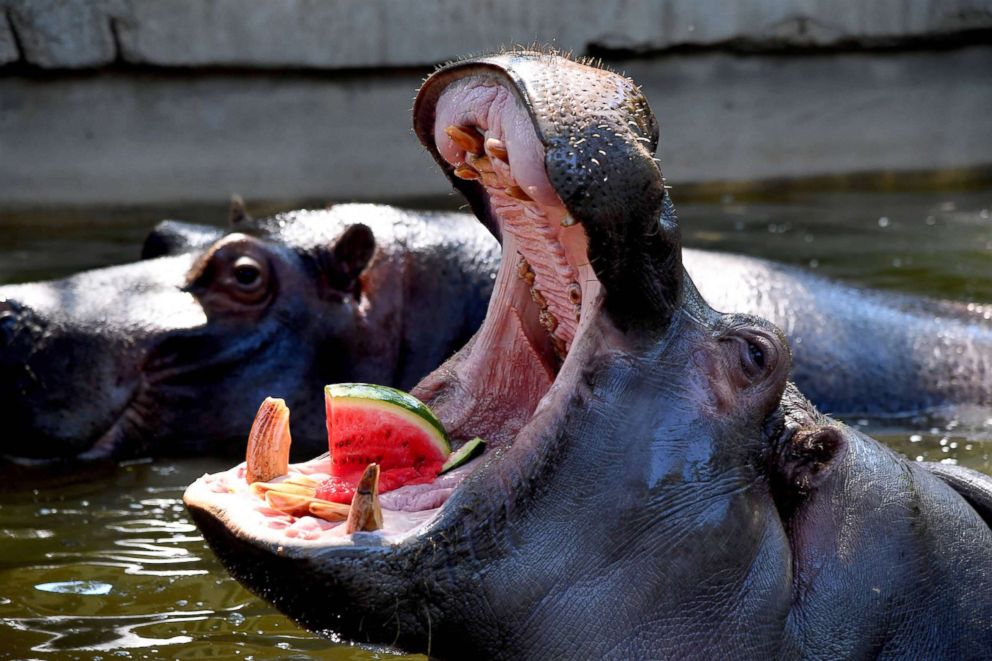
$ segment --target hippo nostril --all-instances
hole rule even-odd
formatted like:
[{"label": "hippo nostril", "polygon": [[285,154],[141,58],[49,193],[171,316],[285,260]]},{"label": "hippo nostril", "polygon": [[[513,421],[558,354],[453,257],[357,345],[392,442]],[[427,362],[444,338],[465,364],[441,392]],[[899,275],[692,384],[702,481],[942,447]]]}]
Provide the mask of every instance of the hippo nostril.
[{"label": "hippo nostril", "polygon": [[6,346],[13,339],[14,331],[14,327],[16,323],[16,314],[8,308],[5,302],[0,301],[0,347]]},{"label": "hippo nostril", "polygon": [[21,315],[24,310],[23,306],[13,301],[5,300],[0,300],[0,349],[7,347],[12,343],[17,333]]}]

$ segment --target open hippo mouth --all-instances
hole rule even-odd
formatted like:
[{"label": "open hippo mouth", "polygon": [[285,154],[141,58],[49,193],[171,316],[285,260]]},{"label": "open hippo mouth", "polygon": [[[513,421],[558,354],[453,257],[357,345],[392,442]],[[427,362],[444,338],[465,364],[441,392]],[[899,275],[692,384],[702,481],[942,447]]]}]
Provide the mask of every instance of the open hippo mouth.
[{"label": "open hippo mouth", "polygon": [[[560,399],[575,397],[592,347],[603,350],[603,339],[583,344],[583,336],[602,333],[596,322],[604,290],[590,259],[589,237],[577,215],[591,209],[616,214],[627,210],[611,207],[608,195],[598,201],[578,200],[572,209],[561,199],[570,187],[586,198],[597,188],[586,180],[608,185],[611,176],[631,181],[608,167],[607,159],[636,154],[638,166],[654,170],[654,197],[662,198],[661,177],[650,156],[657,139],[657,126],[632,84],[621,76],[607,76],[614,89],[602,89],[601,71],[556,58],[576,89],[590,76],[596,87],[587,94],[586,109],[601,105],[603,113],[585,112],[583,126],[573,123],[574,117],[562,117],[559,125],[536,122],[535,98],[503,58],[443,70],[422,88],[415,111],[417,133],[458,187],[465,191],[481,219],[501,240],[502,260],[484,324],[464,349],[417,385],[412,393],[431,406],[457,444],[479,435],[489,441],[486,454],[429,484],[404,487],[381,495],[384,527],[374,537],[396,544],[432,529],[446,515],[456,516],[457,506],[442,507],[462,483],[474,473],[477,482],[506,470],[500,465],[535,466],[536,456],[521,461],[518,455],[542,451],[542,440],[554,427],[554,411],[562,409]],[[352,546],[356,543],[343,524],[295,517],[271,509],[248,488],[242,466],[197,482],[185,496],[191,507],[206,509],[256,539],[262,535],[288,553],[287,544]],[[323,478],[330,468],[327,455],[290,467],[290,474]],[[546,163],[569,170],[551,182]],[[520,54],[512,64],[526,69],[534,55]]]},{"label": "open hippo mouth", "polygon": [[[466,346],[414,388],[413,394],[430,405],[457,444],[478,435],[490,441],[485,455],[427,485],[409,485],[381,495],[383,526],[379,531],[349,534],[345,525],[270,510],[247,484],[243,466],[199,479],[184,494],[187,507],[217,554],[235,577],[307,627],[363,641],[384,642],[439,653],[440,645],[507,644],[505,622],[491,623],[492,631],[466,636],[463,628],[472,618],[451,612],[492,607],[504,599],[475,583],[481,572],[493,572],[528,543],[540,546],[538,501],[554,520],[590,530],[614,519],[579,503],[608,500],[592,493],[602,484],[636,484],[640,478],[662,489],[678,482],[662,477],[680,467],[651,468],[657,428],[672,437],[671,446],[710,437],[713,425],[698,412],[743,410],[755,434],[781,395],[789,365],[788,353],[773,330],[726,322],[698,299],[682,268],[677,220],[653,154],[659,136],[655,120],[637,86],[620,75],[542,53],[518,52],[449,65],[433,75],[421,88],[414,111],[416,132],[478,216],[502,242],[502,260],[484,324]],[[289,467],[289,475],[327,472],[327,456]],[[555,578],[531,576],[527,568],[519,575],[529,590]],[[677,414],[662,423],[665,411]]]}]

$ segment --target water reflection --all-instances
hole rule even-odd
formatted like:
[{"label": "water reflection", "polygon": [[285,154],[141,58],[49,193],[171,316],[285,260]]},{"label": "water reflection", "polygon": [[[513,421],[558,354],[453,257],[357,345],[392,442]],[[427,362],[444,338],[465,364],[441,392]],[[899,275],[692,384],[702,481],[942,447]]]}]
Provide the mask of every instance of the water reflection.
[{"label": "water reflection", "polygon": [[0,633],[4,652],[15,658],[78,658],[78,652],[98,653],[135,658],[349,658],[366,653],[350,647],[331,649],[329,643],[307,634],[244,590],[219,567],[182,508],[181,495],[186,485],[204,472],[218,470],[230,463],[223,460],[188,460],[125,466],[103,482],[5,495],[0,500]]},{"label": "water reflection", "polygon": [[148,625],[165,623],[170,625],[201,620],[212,614],[210,610],[185,613],[166,613],[135,616],[119,616],[112,620],[102,616],[81,617],[73,616],[10,619],[5,622],[17,630],[48,634],[51,638],[33,647],[32,651],[41,652],[65,650],[92,651],[104,651],[184,644],[193,641],[192,636],[178,635],[167,638],[151,638],[140,635],[137,630]]}]

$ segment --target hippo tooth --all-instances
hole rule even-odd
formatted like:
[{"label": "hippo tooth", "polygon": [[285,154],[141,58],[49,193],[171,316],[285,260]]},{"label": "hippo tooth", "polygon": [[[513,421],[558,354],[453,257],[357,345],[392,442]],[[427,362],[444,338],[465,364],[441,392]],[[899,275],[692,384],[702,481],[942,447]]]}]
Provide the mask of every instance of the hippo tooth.
[{"label": "hippo tooth", "polygon": [[543,309],[547,307],[547,302],[540,290],[536,288],[532,288],[530,291],[532,299],[538,306],[539,308]]},{"label": "hippo tooth", "polygon": [[481,176],[479,172],[472,166],[466,163],[464,163],[457,166],[454,170],[454,174],[461,179],[466,180],[478,180]]},{"label": "hippo tooth", "polygon": [[540,312],[539,319],[540,324],[550,333],[555,331],[558,326],[558,320],[552,313],[545,309]]},{"label": "hippo tooth", "polygon": [[351,506],[346,525],[346,533],[350,534],[359,531],[373,531],[381,529],[383,524],[382,514],[378,494],[378,483],[380,470],[378,464],[370,463],[366,468],[358,484]]},{"label": "hippo tooth", "polygon": [[560,223],[562,227],[569,227],[577,224],[577,221],[573,218],[571,214],[566,214],[562,219]]},{"label": "hippo tooth", "polygon": [[488,157],[483,155],[478,155],[468,154],[465,161],[481,173],[493,173],[494,171],[493,165]]},{"label": "hippo tooth", "polygon": [[283,480],[275,484],[293,484],[312,488],[315,489],[324,481],[307,474],[297,473],[288,476]]},{"label": "hippo tooth", "polygon": [[[265,493],[265,499],[267,504],[273,509],[295,516],[304,516],[310,514],[310,506],[314,503],[325,503],[328,505],[337,505],[339,504],[333,503],[305,495],[271,490]],[[342,510],[347,506],[339,505]],[[343,514],[338,520],[344,519]]]},{"label": "hippo tooth", "polygon": [[527,280],[528,275],[532,276],[533,272],[529,264],[522,256],[518,263],[517,268],[517,274],[520,279]]},{"label": "hippo tooth", "polygon": [[517,200],[527,202],[534,201],[519,185],[513,185],[505,188],[504,191],[507,195]]},{"label": "hippo tooth", "polygon": [[508,162],[508,153],[504,144],[503,141],[495,138],[488,138],[485,142],[485,150],[491,157],[499,159],[505,162]]},{"label": "hippo tooth", "polygon": [[312,497],[315,495],[316,487],[312,486],[297,484],[286,481],[281,482],[256,482],[251,484],[251,488],[252,492],[261,497],[270,492],[276,492],[281,494],[300,495]]},{"label": "hippo tooth", "polygon": [[246,478],[248,483],[267,482],[287,474],[291,439],[289,425],[289,410],[284,400],[268,397],[262,403],[257,413],[249,435],[246,453]]},{"label": "hippo tooth", "polygon": [[520,261],[517,266],[518,277],[526,282],[529,286],[533,286],[536,276],[535,272],[526,259],[521,256]]},{"label": "hippo tooth", "polygon": [[567,288],[567,294],[570,302],[578,306],[582,300],[582,291],[580,285],[577,283],[570,283]]},{"label": "hippo tooth", "polygon": [[343,521],[348,518],[351,508],[347,505],[318,499],[314,499],[308,505],[308,510],[309,514],[328,521]]},{"label": "hippo tooth", "polygon": [[450,139],[467,152],[478,155],[483,153],[484,149],[483,137],[474,129],[470,127],[464,126],[449,125],[445,130]]}]

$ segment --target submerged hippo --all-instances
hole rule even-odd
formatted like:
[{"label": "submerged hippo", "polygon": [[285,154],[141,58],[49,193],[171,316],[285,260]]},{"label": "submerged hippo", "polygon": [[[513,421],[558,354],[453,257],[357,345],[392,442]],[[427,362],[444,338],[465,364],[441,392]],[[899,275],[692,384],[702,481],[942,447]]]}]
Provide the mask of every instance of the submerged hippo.
[{"label": "submerged hippo", "polygon": [[[979,658],[992,654],[992,480],[949,466],[939,478],[925,465],[907,461],[861,433],[822,415],[788,382],[790,350],[778,328],[757,316],[717,313],[706,303],[683,268],[678,220],[653,155],[658,135],[654,117],[634,83],[618,75],[547,54],[516,52],[447,65],[426,81],[415,103],[415,130],[480,218],[501,239],[503,258],[485,321],[468,345],[413,389],[432,408],[455,439],[488,438],[485,455],[428,486],[403,486],[382,502],[382,530],[342,535],[341,525],[281,515],[258,505],[237,470],[200,479],[185,494],[186,505],[211,546],[236,579],[311,630],[357,641],[392,644],[441,658]],[[440,508],[419,510],[396,493],[452,492]],[[289,471],[317,471],[323,458]]]}]

